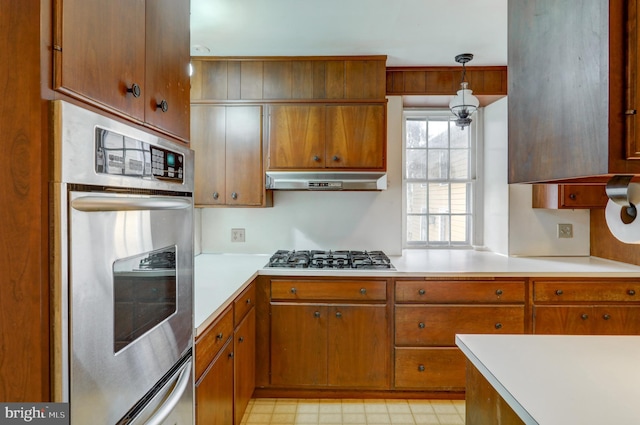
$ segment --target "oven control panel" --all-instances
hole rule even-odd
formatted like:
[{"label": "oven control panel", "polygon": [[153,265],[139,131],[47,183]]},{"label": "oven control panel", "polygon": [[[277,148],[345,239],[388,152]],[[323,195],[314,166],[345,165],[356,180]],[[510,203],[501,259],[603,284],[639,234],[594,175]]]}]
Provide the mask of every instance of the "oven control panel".
[{"label": "oven control panel", "polygon": [[119,175],[141,178],[156,179],[183,184],[185,175],[184,164],[184,155],[166,148],[153,145],[97,126],[96,130],[95,171],[100,174]]}]

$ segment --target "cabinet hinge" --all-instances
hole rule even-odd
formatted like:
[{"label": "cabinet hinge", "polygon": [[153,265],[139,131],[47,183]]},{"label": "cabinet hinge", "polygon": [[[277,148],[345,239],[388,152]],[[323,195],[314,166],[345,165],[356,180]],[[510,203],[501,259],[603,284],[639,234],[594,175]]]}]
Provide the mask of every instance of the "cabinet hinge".
[{"label": "cabinet hinge", "polygon": [[56,51],[58,51],[62,52],[62,47],[60,45],[54,44],[53,46],[53,50]]},{"label": "cabinet hinge", "polygon": [[630,109],[625,111],[625,115],[635,115],[637,114],[637,110],[633,109]]}]

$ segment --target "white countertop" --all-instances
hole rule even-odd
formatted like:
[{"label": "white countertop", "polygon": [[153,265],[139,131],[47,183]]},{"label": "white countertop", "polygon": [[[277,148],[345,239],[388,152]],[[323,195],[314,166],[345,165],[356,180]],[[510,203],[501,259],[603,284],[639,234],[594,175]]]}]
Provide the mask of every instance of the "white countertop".
[{"label": "white countertop", "polygon": [[614,424],[619,425],[636,425],[640,423],[640,412],[636,406],[640,396],[640,336],[572,336],[550,335],[456,335],[456,343],[467,357],[526,424],[549,425],[565,425],[569,424],[592,425]]},{"label": "white countertop", "polygon": [[272,254],[201,254],[195,257],[194,321],[196,328],[196,335],[200,334],[219,312],[230,303],[256,275],[300,276],[369,276],[402,277],[447,275],[464,276],[517,276],[530,277],[534,276],[631,277],[640,277],[640,267],[623,263],[591,257],[509,257],[485,251],[463,250],[405,250],[401,256],[388,256],[397,270],[321,270],[299,269],[264,268]]}]

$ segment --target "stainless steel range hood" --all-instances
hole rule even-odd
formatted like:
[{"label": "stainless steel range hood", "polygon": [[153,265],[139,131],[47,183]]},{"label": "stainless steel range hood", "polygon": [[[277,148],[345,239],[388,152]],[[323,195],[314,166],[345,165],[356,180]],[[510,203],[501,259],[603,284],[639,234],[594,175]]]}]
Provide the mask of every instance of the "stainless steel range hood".
[{"label": "stainless steel range hood", "polygon": [[266,188],[273,190],[319,190],[326,191],[335,190],[358,191],[378,191],[387,189],[387,177],[385,172],[360,172],[338,171],[319,171],[307,172],[297,171],[271,172],[266,172]]}]

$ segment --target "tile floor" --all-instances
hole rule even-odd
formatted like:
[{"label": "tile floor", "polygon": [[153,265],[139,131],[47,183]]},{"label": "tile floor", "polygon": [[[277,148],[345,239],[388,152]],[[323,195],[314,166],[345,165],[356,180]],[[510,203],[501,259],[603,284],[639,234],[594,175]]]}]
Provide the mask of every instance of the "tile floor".
[{"label": "tile floor", "polygon": [[283,399],[261,398],[251,400],[242,421],[242,425],[266,425],[317,424],[381,424],[404,425],[465,425],[465,400],[440,400],[360,399]]}]

